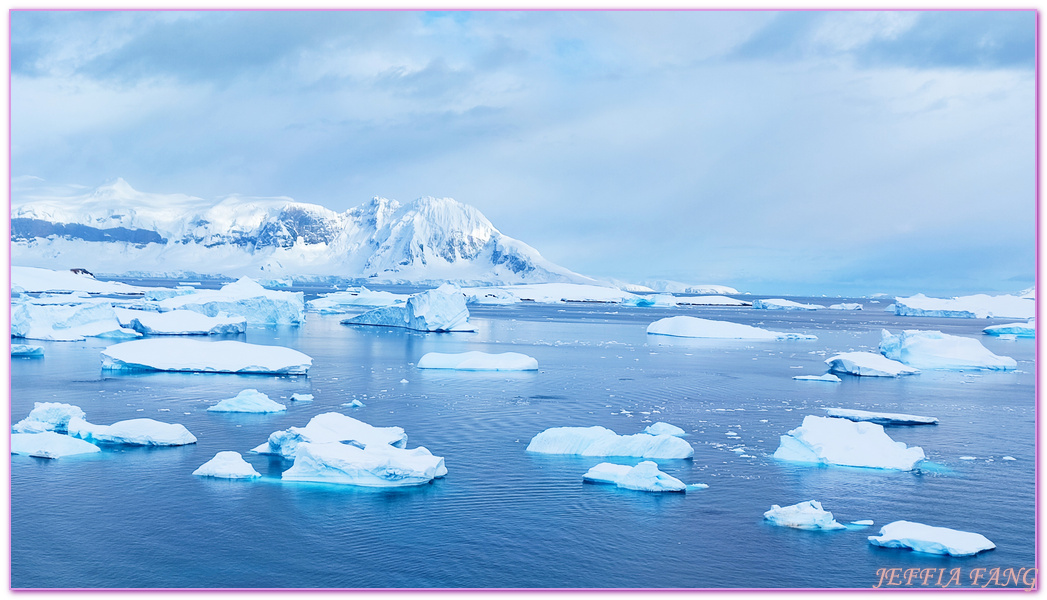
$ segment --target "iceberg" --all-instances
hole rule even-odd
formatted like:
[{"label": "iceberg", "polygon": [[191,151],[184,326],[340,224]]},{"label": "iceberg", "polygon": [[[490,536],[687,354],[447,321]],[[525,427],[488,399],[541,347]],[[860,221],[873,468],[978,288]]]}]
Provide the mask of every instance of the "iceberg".
[{"label": "iceberg", "polygon": [[310,402],[314,400],[314,395],[310,394],[293,393],[291,397],[291,401],[304,402]]},{"label": "iceberg", "polygon": [[107,426],[91,424],[80,418],[71,418],[67,426],[69,435],[90,441],[143,446],[178,446],[196,443],[197,439],[182,424],[169,424],[146,418],[135,419],[120,421]]},{"label": "iceberg", "polygon": [[478,288],[471,288],[467,291],[463,290],[466,295],[466,300],[467,304],[491,305],[508,305],[520,302],[520,299],[507,290],[499,288],[488,289]]},{"label": "iceberg", "polygon": [[906,298],[898,297],[888,309],[895,314],[901,316],[972,318],[1004,318],[1027,319],[1035,317],[1035,299],[1009,295],[991,296],[983,294],[956,297],[949,299],[929,298],[922,294]]},{"label": "iceberg", "polygon": [[71,270],[59,271],[41,268],[17,266],[10,266],[10,272],[12,289],[30,293],[45,292],[84,292],[92,294],[123,294],[127,295],[142,294],[143,288],[128,285],[123,283],[98,281],[91,275],[84,273],[77,273]]},{"label": "iceberg", "polygon": [[42,346],[21,344],[11,344],[11,357],[34,358],[41,358],[45,355]]},{"label": "iceberg", "polygon": [[814,375],[800,375],[792,377],[794,380],[839,383],[843,381],[839,377],[831,373],[825,373],[825,374],[816,376]]},{"label": "iceberg", "polygon": [[416,365],[421,369],[443,369],[477,371],[538,371],[538,361],[532,357],[523,354],[512,352],[499,353],[495,354],[475,351],[455,354],[448,354],[432,352],[423,355]]},{"label": "iceberg", "polygon": [[889,359],[879,354],[867,352],[848,352],[839,354],[825,360],[831,372],[852,374],[858,376],[893,377],[904,375],[910,375],[919,373],[918,369],[907,366],[900,362]]},{"label": "iceberg", "polygon": [[417,331],[434,332],[468,332],[476,330],[468,324],[469,313],[465,301],[465,297],[461,290],[447,283],[436,289],[425,291],[410,297],[404,306],[390,306],[376,309],[340,322],[346,325],[365,325],[404,328]]},{"label": "iceberg", "polygon": [[647,334],[695,338],[722,339],[766,340],[813,340],[818,338],[812,335],[777,332],[737,323],[705,319],[687,316],[675,316],[658,320],[650,324],[647,329]]},{"label": "iceberg", "polygon": [[825,408],[827,416],[846,419],[857,422],[865,421],[885,426],[896,425],[932,425],[938,423],[938,418],[898,413],[888,413],[838,408]]},{"label": "iceberg", "polygon": [[233,451],[221,451],[208,461],[195,470],[192,474],[199,476],[232,479],[254,479],[262,476],[250,464],[245,461],[240,453]]},{"label": "iceberg", "polygon": [[780,446],[772,456],[777,459],[794,462],[911,471],[919,461],[926,458],[921,447],[907,447],[904,443],[895,441],[888,436],[881,425],[867,422],[855,422],[845,419],[809,415],[805,417],[801,426],[781,436]]},{"label": "iceberg", "polygon": [[644,461],[633,467],[608,463],[601,463],[593,467],[583,476],[583,480],[595,482],[616,484],[620,488],[642,491],[655,492],[685,492],[687,487],[683,482],[659,470],[658,465],[652,461]]},{"label": "iceberg", "polygon": [[55,341],[81,341],[88,337],[96,337],[112,339],[131,339],[141,337],[140,333],[122,327],[111,304],[107,303],[83,303],[71,305],[41,305],[22,300],[12,304],[11,315],[11,337]]},{"label": "iceberg", "polygon": [[894,335],[883,329],[879,350],[886,357],[920,369],[959,370],[981,369],[986,370],[1014,370],[1018,363],[1012,358],[995,355],[983,346],[978,340],[946,334],[936,331],[906,330]]},{"label": "iceberg", "polygon": [[956,556],[971,556],[980,552],[995,549],[995,544],[980,534],[900,520],[888,524],[882,527],[878,536],[868,536],[869,542],[874,545],[889,548],[907,548],[917,552],[932,554]]},{"label": "iceberg", "polygon": [[287,406],[271,400],[266,394],[259,392],[255,389],[245,389],[236,396],[222,400],[217,404],[208,408],[207,411],[218,412],[257,413],[269,413],[285,411]]},{"label": "iceberg", "polygon": [[748,302],[720,295],[706,295],[704,296],[679,296],[675,298],[677,304],[683,306],[693,305],[700,306],[751,306],[751,302]]},{"label": "iceberg", "polygon": [[283,480],[330,483],[374,487],[396,487],[422,485],[447,474],[443,457],[434,456],[425,448],[420,446],[409,450],[381,443],[367,444],[363,449],[354,445],[335,442],[305,442],[298,445],[293,465],[281,474]]},{"label": "iceberg", "polygon": [[835,520],[831,512],[825,511],[819,502],[812,500],[784,507],[775,504],[763,515],[765,519],[778,526],[812,530],[835,530],[846,529],[846,527]]},{"label": "iceberg", "polygon": [[100,448],[89,442],[51,431],[35,433],[15,433],[10,436],[12,454],[25,455],[41,458],[55,459],[59,457],[100,452]]},{"label": "iceberg", "polygon": [[243,317],[230,317],[224,313],[220,313],[213,317],[190,310],[173,310],[168,312],[159,313],[146,311],[127,311],[124,316],[130,316],[130,327],[140,333],[148,335],[210,335],[238,334],[246,332],[247,320]]},{"label": "iceberg", "polygon": [[862,310],[863,308],[862,304],[858,303],[840,303],[836,304],[832,304],[827,308],[834,310]]},{"label": "iceberg", "polygon": [[[635,302],[636,295],[615,288],[586,284],[562,283],[540,283],[477,288],[473,287],[462,289],[466,295],[474,298],[491,297],[495,299],[495,303],[509,303],[497,301],[502,298],[508,300],[510,296],[520,301],[533,302],[546,304],[551,303],[577,302],[592,303],[616,303]],[[504,291],[509,296],[501,296]]]},{"label": "iceberg", "polygon": [[1035,319],[1028,322],[1023,322],[988,326],[982,330],[986,334],[996,336],[1013,335],[1019,338],[1035,338]]},{"label": "iceberg", "polygon": [[243,342],[227,340],[211,342],[175,338],[171,339],[154,338],[116,344],[102,351],[103,370],[147,370],[162,371],[285,375],[307,373],[312,360],[309,356],[290,348],[250,344]]},{"label": "iceberg", "polygon": [[269,437],[268,441],[251,450],[252,453],[278,455],[287,459],[294,459],[299,446],[304,443],[337,443],[371,447],[386,445],[401,448],[406,447],[407,436],[401,427],[376,427],[340,413],[331,412],[321,414],[312,418],[305,427],[291,427],[286,430],[273,432]]},{"label": "iceberg", "polygon": [[684,429],[664,422],[657,422],[645,427],[644,432],[650,435],[669,435],[678,437],[687,435]]},{"label": "iceberg", "polygon": [[245,318],[249,325],[275,325],[286,324],[297,325],[305,321],[304,297],[302,292],[275,291],[266,289],[248,277],[242,277],[238,281],[227,284],[219,290],[197,290],[189,294],[180,295],[162,300],[157,304],[162,311],[184,309],[215,317],[222,313],[232,316]]},{"label": "iceberg", "polygon": [[66,432],[69,421],[75,418],[84,419],[86,414],[79,406],[55,402],[36,402],[33,409],[26,418],[12,426],[13,431],[19,433],[36,433],[48,431]]},{"label": "iceberg", "polygon": [[752,308],[757,309],[782,310],[816,310],[825,308],[824,306],[812,304],[804,304],[793,301],[782,299],[759,299],[753,301]]},{"label": "iceberg", "polygon": [[363,286],[358,289],[355,289],[325,294],[316,299],[306,302],[306,310],[323,314],[343,314],[349,312],[357,311],[361,308],[372,308],[399,305],[404,305],[410,296],[379,291],[372,291]]},{"label": "iceberg", "polygon": [[693,457],[694,451],[690,444],[681,438],[670,435],[652,435],[645,433],[630,435],[619,435],[609,429],[599,426],[591,427],[557,427],[548,429],[534,436],[525,451],[549,454],[563,454],[589,456],[622,456],[655,459],[683,459]]}]

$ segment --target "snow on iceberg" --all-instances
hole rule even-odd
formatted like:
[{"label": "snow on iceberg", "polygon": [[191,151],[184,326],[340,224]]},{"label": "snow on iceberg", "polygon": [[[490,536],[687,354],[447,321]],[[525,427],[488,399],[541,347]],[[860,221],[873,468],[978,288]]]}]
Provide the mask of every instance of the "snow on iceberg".
[{"label": "snow on iceberg", "polygon": [[683,459],[693,457],[694,451],[690,444],[681,438],[670,435],[651,435],[647,433],[640,433],[632,435],[619,435],[609,429],[598,426],[591,427],[554,427],[541,432],[534,437],[525,450],[530,452],[552,454],[566,454],[588,456],[623,456],[659,459]]},{"label": "snow on iceberg", "polygon": [[11,344],[11,357],[34,358],[41,358],[45,355],[42,346],[21,344]]},{"label": "snow on iceberg", "polygon": [[995,355],[987,349],[976,339],[944,334],[939,331],[905,330],[896,335],[891,334],[888,330],[883,330],[879,350],[886,357],[920,369],[959,370],[979,369],[990,370],[1014,370],[1018,363],[1012,358]]},{"label": "snow on iceberg", "polygon": [[149,446],[178,446],[196,443],[197,439],[183,425],[160,422],[152,419],[144,418],[120,421],[109,425],[97,425],[89,423],[80,418],[71,418],[67,426],[69,435],[91,441],[119,444]]},{"label": "snow on iceberg", "polygon": [[792,377],[794,380],[839,383],[843,381],[839,377],[831,373],[825,373],[825,374],[816,376],[814,375],[800,375]]},{"label": "snow on iceberg", "polygon": [[793,301],[782,299],[759,299],[753,301],[752,308],[757,309],[782,310],[816,310],[825,308],[824,306],[812,304],[804,304]]},{"label": "snow on iceberg", "polygon": [[846,419],[853,421],[865,421],[885,426],[894,425],[930,425],[939,423],[937,418],[899,413],[874,412],[854,409],[832,408],[825,408],[827,416]]},{"label": "snow on iceberg", "polygon": [[100,452],[100,448],[89,442],[51,431],[35,433],[15,433],[10,436],[12,454],[52,459],[67,456]]},{"label": "snow on iceberg", "polygon": [[405,328],[410,330],[431,332],[476,331],[468,322],[469,313],[465,301],[465,297],[460,289],[446,283],[437,289],[425,291],[410,297],[404,306],[390,306],[376,309],[340,322],[346,325],[364,325]]},{"label": "snow on iceberg", "polygon": [[281,474],[283,480],[344,484],[371,487],[397,487],[421,485],[447,474],[443,457],[434,456],[425,448],[420,446],[409,450],[381,443],[369,444],[362,448],[353,445],[334,442],[321,443],[307,442],[298,445],[293,465]]},{"label": "snow on iceberg", "polygon": [[980,552],[995,549],[995,544],[980,534],[901,520],[883,526],[878,536],[868,536],[869,542],[874,545],[889,548],[907,548],[917,552],[932,554],[958,556],[971,556]]},{"label": "snow on iceberg", "polygon": [[410,296],[403,294],[397,294],[381,291],[372,291],[363,286],[357,289],[351,289],[341,292],[335,292],[321,295],[319,298],[306,302],[306,309],[311,312],[316,312],[322,314],[341,314],[357,311],[362,308],[373,308],[398,305],[404,305]]},{"label": "snow on iceberg", "polygon": [[161,371],[260,374],[306,374],[311,365],[312,358],[300,352],[286,347],[258,345],[229,340],[210,342],[182,339],[160,339],[154,338],[116,344],[102,351],[103,368],[111,370],[150,370]]},{"label": "snow on iceberg", "polygon": [[983,329],[983,333],[994,336],[1013,335],[1019,338],[1035,338],[1035,319],[1028,322],[1024,322],[1004,324],[989,326]]},{"label": "snow on iceberg", "polygon": [[532,357],[519,353],[512,352],[498,353],[487,353],[476,351],[462,353],[450,354],[431,352],[423,355],[416,365],[421,369],[442,369],[476,371],[533,371],[538,370],[537,360]]},{"label": "snow on iceberg", "polygon": [[243,277],[237,281],[227,284],[219,290],[197,290],[192,293],[164,299],[157,304],[162,311],[181,309],[194,311],[214,318],[223,312],[231,316],[244,317],[249,325],[299,324],[305,321],[304,297],[302,292],[275,291],[266,289],[248,277]]},{"label": "snow on iceberg", "polygon": [[764,512],[764,519],[777,526],[814,530],[835,530],[846,529],[846,527],[835,520],[831,512],[824,510],[819,502],[812,500],[784,507],[774,504],[769,511]]},{"label": "snow on iceberg", "polygon": [[678,437],[687,435],[684,429],[664,422],[657,422],[645,427],[644,432],[650,435],[669,435]]},{"label": "snow on iceberg", "polygon": [[246,332],[247,320],[244,316],[232,317],[224,313],[219,313],[214,317],[190,310],[174,310],[161,313],[146,311],[133,311],[127,310],[123,316],[130,319],[130,327],[140,333],[150,335],[212,335],[237,334]]},{"label": "snow on iceberg", "polygon": [[659,470],[658,465],[652,461],[644,461],[633,467],[608,463],[601,463],[593,467],[583,476],[583,480],[604,483],[612,483],[622,488],[640,491],[657,492],[685,492],[687,487],[682,481]]},{"label": "snow on iceberg", "polygon": [[70,305],[43,305],[25,301],[17,301],[12,304],[11,315],[11,336],[18,338],[58,341],[81,341],[88,337],[96,337],[112,339],[131,339],[141,337],[140,333],[122,327],[111,304],[107,303],[85,303]]},{"label": "snow on iceberg", "polygon": [[217,404],[208,408],[207,411],[218,412],[257,413],[269,413],[285,411],[287,407],[270,399],[266,394],[259,392],[255,389],[245,389],[236,396],[222,400]]},{"label": "snow on iceberg", "polygon": [[895,314],[901,316],[973,318],[1006,318],[1027,319],[1035,317],[1035,299],[1009,295],[991,296],[983,294],[959,297],[949,299],[929,298],[921,294],[906,298],[898,297],[889,309]]},{"label": "snow on iceberg", "polygon": [[199,476],[232,479],[254,479],[262,476],[250,464],[245,461],[240,453],[233,451],[221,451],[208,461],[195,470],[192,474]]},{"label": "snow on iceberg", "polygon": [[401,427],[376,427],[340,413],[331,412],[321,414],[312,418],[305,427],[291,427],[286,430],[273,432],[269,437],[268,441],[251,450],[253,453],[278,455],[288,459],[294,459],[299,446],[304,443],[322,444],[331,442],[369,447],[385,445],[401,448],[406,446],[407,436]]},{"label": "snow on iceberg", "polygon": [[80,407],[69,404],[54,402],[34,402],[34,408],[27,417],[12,426],[12,431],[20,433],[37,433],[47,431],[65,432],[70,420],[74,418],[84,419],[86,415]]},{"label": "snow on iceberg", "polygon": [[918,462],[926,457],[921,447],[907,447],[904,443],[895,441],[888,436],[881,425],[867,422],[854,422],[850,420],[809,415],[805,417],[801,426],[781,436],[781,442],[773,457],[780,460],[805,463],[901,470],[905,471],[912,470]]},{"label": "snow on iceberg", "polygon": [[867,352],[848,352],[839,354],[825,360],[831,372],[852,374],[857,376],[896,377],[902,375],[910,375],[919,373],[918,369],[907,366],[900,362],[889,359],[879,354]]},{"label": "snow on iceberg", "polygon": [[732,322],[711,320],[688,316],[676,316],[661,319],[650,324],[647,329],[647,334],[695,338],[722,339],[770,340],[813,340],[818,338],[812,335],[777,332]]}]

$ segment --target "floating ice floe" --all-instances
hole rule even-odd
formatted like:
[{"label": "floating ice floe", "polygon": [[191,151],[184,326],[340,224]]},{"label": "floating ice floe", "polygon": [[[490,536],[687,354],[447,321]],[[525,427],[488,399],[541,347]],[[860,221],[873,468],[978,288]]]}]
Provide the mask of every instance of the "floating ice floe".
[{"label": "floating ice floe", "polygon": [[772,331],[737,323],[705,319],[687,316],[675,316],[658,320],[650,324],[647,329],[648,334],[679,337],[721,339],[770,340],[813,340],[818,338],[812,335],[793,333],[787,333]]},{"label": "floating ice floe", "polygon": [[782,299],[759,299],[753,301],[752,308],[757,309],[782,310],[816,310],[825,308],[825,306],[813,304],[804,304],[793,301]]},{"label": "floating ice floe", "polygon": [[647,433],[640,433],[632,435],[619,435],[609,429],[598,426],[591,427],[557,427],[548,429],[534,436],[526,449],[530,452],[550,454],[564,454],[588,456],[622,456],[661,459],[683,459],[693,457],[694,451],[690,444],[681,438],[671,435],[651,435]]},{"label": "floating ice floe", "polygon": [[221,313],[246,319],[249,325],[301,324],[305,319],[303,292],[275,291],[266,289],[248,277],[243,277],[237,281],[228,284],[217,290],[197,290],[192,293],[180,295],[159,301],[158,306],[164,311],[179,309],[186,309],[214,317]]},{"label": "floating ice floe", "polygon": [[852,525],[866,527],[874,525],[874,520],[856,520],[849,523]]},{"label": "floating ice floe", "polygon": [[100,452],[97,446],[89,442],[51,431],[34,433],[15,433],[10,436],[12,454],[52,459],[68,456]]},{"label": "floating ice floe", "polygon": [[469,313],[465,301],[465,297],[460,289],[447,283],[436,289],[423,292],[411,296],[403,306],[390,306],[376,309],[340,322],[346,325],[364,325],[403,328],[416,331],[435,332],[468,332],[476,330],[468,322]]},{"label": "floating ice floe", "polygon": [[682,481],[659,470],[658,465],[652,461],[644,461],[635,466],[623,465],[608,463],[601,463],[591,468],[582,478],[586,481],[617,484],[617,487],[639,491],[658,492],[684,492],[688,488]]},{"label": "floating ice floe", "polygon": [[1012,335],[1019,338],[1035,338],[1035,319],[1028,322],[1024,322],[1004,324],[989,326],[983,329],[984,334],[996,336]]},{"label": "floating ice floe", "polygon": [[233,451],[221,451],[208,461],[195,470],[192,474],[199,476],[232,479],[254,479],[262,476],[250,464],[245,461],[240,453]]},{"label": "floating ice floe", "polygon": [[21,344],[11,344],[11,357],[34,358],[42,358],[44,355],[44,351],[41,346]]},{"label": "floating ice floe", "polygon": [[162,313],[136,310],[126,310],[121,316],[129,319],[129,327],[140,333],[148,335],[216,335],[245,333],[248,319],[242,316],[232,317],[223,313],[212,316],[189,310],[174,310]]},{"label": "floating ice floe", "polygon": [[773,524],[779,526],[813,530],[833,530],[846,529],[846,527],[835,520],[831,512],[824,510],[819,502],[812,500],[785,507],[777,505],[772,505],[771,509],[764,513],[764,519],[769,521]]},{"label": "floating ice floe", "polygon": [[81,341],[88,337],[97,337],[111,339],[133,339],[142,335],[131,329],[121,327],[115,311],[110,303],[86,303],[70,305],[42,305],[24,301],[12,302],[11,315],[11,337],[55,341]]},{"label": "floating ice floe", "polygon": [[60,271],[31,267],[11,266],[11,279],[12,291],[36,293],[41,292],[84,292],[94,294],[122,294],[129,295],[142,293],[143,288],[128,285],[123,283],[98,281],[91,275],[84,273],[75,273],[71,270],[65,271]]},{"label": "floating ice floe", "polygon": [[996,355],[987,349],[976,339],[946,334],[936,331],[906,330],[894,335],[887,330],[883,330],[879,350],[885,357],[919,369],[958,370],[980,369],[985,370],[1014,370],[1018,364],[1013,358]]},{"label": "floating ice floe", "polygon": [[931,526],[919,523],[901,520],[890,523],[882,527],[878,536],[868,536],[869,542],[874,545],[889,548],[906,548],[922,553],[957,556],[971,556],[983,551],[995,549],[996,545],[981,534],[956,530],[948,528]]},{"label": "floating ice floe", "polygon": [[251,450],[253,453],[278,455],[287,459],[294,459],[299,446],[304,443],[312,443],[321,444],[330,442],[370,447],[385,445],[402,448],[406,446],[407,436],[401,427],[376,427],[340,413],[330,412],[318,415],[312,418],[305,427],[291,427],[286,430],[273,432],[269,437],[268,441]]},{"label": "floating ice floe", "polygon": [[350,402],[341,404],[345,406],[353,408],[360,408],[366,405],[358,399],[355,399]]},{"label": "floating ice floe", "polygon": [[838,354],[824,361],[829,367],[830,371],[838,373],[846,373],[859,376],[894,377],[919,373],[919,369],[914,368],[897,361],[889,359],[879,354],[867,352],[849,352]]},{"label": "floating ice floe", "polygon": [[834,310],[847,310],[851,311],[858,310],[862,310],[863,308],[862,304],[858,303],[839,303],[837,304],[832,304],[827,308]]},{"label": "floating ice floe", "polygon": [[160,339],[154,338],[123,343],[108,347],[101,352],[103,369],[136,371],[141,370],[218,373],[267,374],[281,375],[292,374],[306,374],[311,365],[311,358],[300,352],[286,347],[250,344],[243,342],[227,340],[211,342],[186,339]]},{"label": "floating ice floe", "polygon": [[1035,299],[1009,295],[991,296],[983,294],[959,297],[949,299],[929,298],[922,294],[906,298],[898,297],[888,309],[895,314],[901,316],[973,318],[1011,318],[1026,319],[1035,317]]},{"label": "floating ice floe", "polygon": [[463,291],[466,295],[466,300],[467,304],[491,305],[508,305],[520,302],[520,299],[507,290],[499,288],[485,289],[487,288],[472,288]]},{"label": "floating ice floe", "polygon": [[409,450],[381,443],[368,444],[361,448],[354,445],[335,442],[320,443],[307,442],[298,444],[293,466],[281,474],[283,480],[329,483],[373,487],[397,487],[421,485],[448,474],[443,457],[434,456],[425,448],[420,446]]},{"label": "floating ice floe", "polygon": [[71,418],[67,426],[69,435],[90,441],[119,444],[149,446],[178,446],[196,443],[197,439],[181,424],[164,423],[148,418],[133,419],[116,422],[111,425],[97,425],[89,423],[80,418]]},{"label": "floating ice floe", "polygon": [[310,402],[314,400],[314,396],[311,394],[293,393],[291,396],[291,401],[304,402]]},{"label": "floating ice floe", "polygon": [[12,426],[12,431],[20,433],[35,433],[48,431],[66,432],[69,421],[75,418],[84,419],[86,415],[80,407],[69,404],[54,402],[36,402],[33,409],[26,418]]},{"label": "floating ice floe", "polygon": [[317,312],[321,314],[341,314],[349,312],[358,311],[363,308],[373,308],[400,305],[404,305],[410,296],[405,294],[397,294],[380,291],[371,291],[365,287],[325,294],[316,299],[306,302],[306,310],[313,312]]},{"label": "floating ice floe", "polygon": [[895,441],[888,436],[881,425],[868,422],[854,422],[846,419],[823,417],[810,415],[805,417],[801,426],[781,436],[780,445],[772,457],[781,460],[805,463],[886,469],[909,471],[926,456],[920,447],[907,447],[904,443]]},{"label": "floating ice floe", "polygon": [[450,354],[431,352],[422,356],[416,366],[421,369],[440,369],[478,371],[533,371],[538,370],[537,360],[532,357],[519,353],[512,352],[498,353],[487,353],[476,351],[462,353]]},{"label": "floating ice floe", "polygon": [[606,287],[594,285],[563,283],[541,283],[504,286],[472,288],[463,288],[463,292],[468,296],[475,297],[480,295],[497,294],[502,291],[507,292],[520,301],[543,303],[581,302],[602,303],[622,303],[635,298],[634,294],[611,287]]},{"label": "floating ice floe", "polygon": [[938,423],[938,419],[933,417],[896,413],[873,412],[861,410],[837,408],[825,408],[827,416],[846,419],[853,421],[865,421],[882,425],[930,425]]},{"label": "floating ice floe", "polygon": [[664,422],[657,422],[645,427],[644,432],[650,435],[670,435],[679,437],[687,435],[684,429]]},{"label": "floating ice floe", "polygon": [[825,374],[816,376],[814,375],[800,375],[792,377],[794,380],[839,383],[843,381],[839,377],[831,373],[825,373]]},{"label": "floating ice floe", "polygon": [[751,306],[752,303],[720,295],[707,295],[703,296],[679,296],[675,297],[676,304],[683,306],[693,305],[700,306]]},{"label": "floating ice floe", "polygon": [[217,404],[208,408],[207,411],[218,412],[257,413],[269,413],[285,411],[287,407],[270,399],[266,394],[259,392],[255,389],[244,389],[235,397],[224,399]]}]

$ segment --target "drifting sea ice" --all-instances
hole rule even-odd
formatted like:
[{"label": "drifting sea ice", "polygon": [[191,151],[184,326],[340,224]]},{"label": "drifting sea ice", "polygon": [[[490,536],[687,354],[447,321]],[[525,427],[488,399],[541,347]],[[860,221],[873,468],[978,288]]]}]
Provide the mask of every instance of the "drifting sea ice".
[{"label": "drifting sea ice", "polygon": [[906,298],[898,297],[888,309],[895,314],[901,316],[973,318],[1033,318],[1035,314],[1035,299],[1009,295],[991,296],[983,294],[959,297],[949,299],[929,298],[922,294]]},{"label": "drifting sea ice", "polygon": [[664,422],[657,422],[645,427],[644,432],[650,435],[670,435],[679,437],[687,435],[684,429]]},{"label": "drifting sea ice", "polygon": [[812,335],[777,332],[737,323],[705,319],[687,316],[675,316],[658,320],[650,324],[647,329],[647,334],[695,338],[762,340],[813,340],[818,338]]},{"label": "drifting sea ice", "polygon": [[172,339],[147,339],[117,344],[102,351],[103,370],[148,370],[185,372],[273,374],[305,374],[311,366],[312,358],[300,352],[286,347],[258,345],[228,340],[210,342],[176,338]]},{"label": "drifting sea ice", "polygon": [[462,353],[450,354],[431,352],[423,355],[417,364],[417,368],[424,369],[438,369],[480,371],[538,371],[538,361],[532,357],[519,353],[512,352],[498,353],[487,353],[476,351]]},{"label": "drifting sea ice", "polygon": [[11,357],[32,358],[41,358],[45,355],[42,346],[21,344],[11,344]]},{"label": "drifting sea ice", "polygon": [[690,444],[681,438],[670,435],[652,435],[645,433],[630,435],[619,435],[609,429],[598,426],[591,427],[556,427],[548,429],[534,436],[525,451],[549,454],[566,454],[588,456],[624,456],[644,458],[681,459],[693,457],[694,451]]},{"label": "drifting sea ice", "polygon": [[757,309],[782,310],[816,310],[825,308],[825,306],[813,304],[804,304],[793,301],[782,299],[759,299],[753,301],[752,308]]},{"label": "drifting sea ice", "polygon": [[401,427],[376,427],[340,413],[330,412],[317,415],[311,419],[305,427],[291,427],[286,430],[273,432],[269,437],[268,441],[251,450],[252,453],[278,455],[289,460],[295,458],[298,447],[303,443],[315,443],[319,444],[331,442],[355,444],[366,447],[385,445],[402,448],[406,446],[407,436]]},{"label": "drifting sea ice", "polygon": [[508,293],[519,301],[529,301],[539,303],[583,302],[606,303],[623,303],[634,299],[636,295],[614,288],[594,285],[565,283],[540,283],[538,284],[525,284],[493,287],[469,288],[463,288],[465,294],[472,297],[485,296],[492,294],[497,295],[504,291]]},{"label": "drifting sea ice", "polygon": [[936,331],[905,330],[896,335],[891,334],[888,330],[883,330],[879,350],[886,357],[920,369],[959,370],[979,369],[988,370],[1014,370],[1018,363],[1012,358],[995,355],[987,349],[976,339],[946,334]]},{"label": "drifting sea ice", "polygon": [[792,377],[794,380],[839,383],[843,381],[839,377],[831,373],[827,373],[819,376],[811,375],[800,375]]},{"label": "drifting sea ice", "polygon": [[1028,322],[1023,322],[988,326],[982,330],[986,334],[996,336],[1013,335],[1019,338],[1035,338],[1035,319]]},{"label": "drifting sea ice", "polygon": [[189,310],[174,310],[161,313],[136,310],[128,310],[122,314],[124,318],[130,318],[130,327],[140,333],[150,335],[216,335],[245,333],[248,320],[244,316],[232,317],[224,313],[219,313],[214,317]]},{"label": "drifting sea ice", "polygon": [[417,331],[434,332],[470,332],[475,330],[468,322],[469,313],[465,301],[465,296],[459,288],[445,284],[436,289],[423,292],[411,296],[404,306],[390,306],[376,309],[340,322],[346,325],[365,325],[404,328]]},{"label": "drifting sea ice", "polygon": [[846,419],[823,417],[810,415],[805,417],[801,426],[781,436],[780,446],[772,456],[777,459],[794,462],[911,471],[919,461],[926,458],[921,447],[907,447],[904,443],[895,441],[888,436],[881,425],[867,422],[854,422]]},{"label": "drifting sea ice", "polygon": [[840,303],[831,305],[827,308],[834,310],[848,310],[852,311],[857,310],[862,310],[863,308],[862,304],[858,303]]},{"label": "drifting sea ice", "polygon": [[12,431],[20,433],[35,433],[47,431],[66,432],[69,421],[75,418],[84,419],[86,415],[80,407],[68,404],[55,402],[34,402],[34,408],[27,417],[12,426]]},{"label": "drifting sea ice", "polygon": [[827,416],[846,419],[857,422],[864,421],[886,426],[891,425],[929,425],[938,423],[938,418],[898,413],[888,413],[838,408],[825,408]]},{"label": "drifting sea ice", "polygon": [[948,528],[931,526],[919,523],[901,520],[890,523],[882,527],[878,536],[868,536],[869,542],[874,545],[889,548],[906,548],[922,553],[957,556],[971,556],[983,551],[995,549],[996,545],[981,534],[956,530]]},{"label": "drifting sea ice", "polygon": [[224,399],[217,404],[208,408],[207,411],[218,412],[257,413],[271,413],[285,411],[287,407],[270,399],[266,394],[259,392],[255,389],[244,389],[235,397]]},{"label": "drifting sea ice", "polygon": [[902,375],[910,375],[919,373],[918,369],[907,366],[900,362],[889,359],[879,354],[867,352],[848,352],[839,354],[825,360],[831,372],[852,374],[857,376],[896,377]]},{"label": "drifting sea ice", "polygon": [[684,492],[688,488],[682,481],[659,470],[658,465],[652,461],[644,461],[633,467],[608,463],[601,463],[593,467],[583,476],[583,480],[595,482],[616,484],[620,488],[642,491],[655,492]]},{"label": "drifting sea ice", "polygon": [[833,530],[846,529],[846,527],[835,520],[831,512],[825,511],[819,502],[812,500],[784,507],[775,504],[763,514],[764,519],[778,526],[789,527],[800,529],[823,530]]},{"label": "drifting sea ice", "polygon": [[186,309],[214,317],[221,313],[245,318],[250,325],[260,325],[299,324],[305,321],[304,297],[302,292],[274,291],[266,289],[248,277],[243,277],[237,281],[227,284],[219,290],[197,290],[189,294],[180,295],[162,300],[157,304],[163,311]]},{"label": "drifting sea ice", "polygon": [[233,451],[221,451],[208,461],[195,470],[192,474],[199,476],[232,479],[254,479],[262,476],[250,464],[245,461],[240,453]]},{"label": "drifting sea ice", "polygon": [[420,446],[409,450],[382,443],[369,444],[364,448],[337,442],[305,442],[298,445],[293,465],[280,475],[284,480],[330,483],[374,487],[396,487],[422,485],[447,474],[443,457],[434,456],[425,448]]},{"label": "drifting sea ice", "polygon": [[140,333],[122,327],[111,304],[107,303],[88,303],[69,305],[40,305],[25,301],[12,302],[11,317],[11,336],[18,338],[58,341],[81,341],[88,337],[96,337],[112,339],[131,339],[141,337]]},{"label": "drifting sea ice", "polygon": [[12,454],[27,455],[34,457],[54,459],[59,457],[100,452],[100,448],[89,442],[51,431],[35,433],[15,433],[10,436]]},{"label": "drifting sea ice", "polygon": [[314,396],[311,394],[293,393],[291,396],[291,401],[304,402],[310,402],[314,400]]},{"label": "drifting sea ice", "polygon": [[149,446],[178,446],[196,443],[197,439],[183,425],[166,423],[146,418],[119,421],[110,425],[95,425],[78,418],[72,418],[67,425],[69,435],[90,441],[119,444]]},{"label": "drifting sea ice", "polygon": [[752,303],[720,295],[707,295],[703,296],[679,296],[675,297],[676,303],[682,306],[690,305],[707,306],[751,306]]}]

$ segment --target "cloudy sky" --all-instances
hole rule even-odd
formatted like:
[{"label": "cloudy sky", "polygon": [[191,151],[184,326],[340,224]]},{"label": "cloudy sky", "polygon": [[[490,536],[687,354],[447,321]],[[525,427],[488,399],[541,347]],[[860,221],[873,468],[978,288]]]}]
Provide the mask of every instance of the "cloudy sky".
[{"label": "cloudy sky", "polygon": [[1031,11],[991,12],[639,12],[633,11],[529,12],[47,12],[17,11],[11,15],[12,161],[15,201],[26,186],[96,186],[120,176],[140,191],[185,194],[216,200],[227,195],[285,196],[342,210],[381,196],[407,201],[423,196],[448,196],[478,207],[502,232],[535,246],[546,258],[584,274],[635,281],[654,278],[730,285],[752,293],[821,294],[1013,292],[1032,285],[1035,255],[1035,14]]}]

